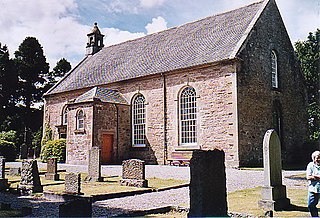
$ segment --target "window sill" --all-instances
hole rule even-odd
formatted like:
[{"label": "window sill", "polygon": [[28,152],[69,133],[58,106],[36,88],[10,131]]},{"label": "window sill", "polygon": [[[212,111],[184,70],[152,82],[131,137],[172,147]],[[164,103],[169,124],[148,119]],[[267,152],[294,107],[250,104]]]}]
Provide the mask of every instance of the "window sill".
[{"label": "window sill", "polygon": [[73,133],[78,134],[85,134],[85,130],[83,129],[78,129],[73,131],[75,132]]},{"label": "window sill", "polygon": [[174,151],[180,151],[195,150],[199,150],[200,148],[200,146],[196,144],[192,144],[188,145],[187,144],[183,144],[183,145],[176,146],[174,149],[176,150]]},{"label": "window sill", "polygon": [[276,88],[277,87],[272,87],[271,90],[274,91],[278,92],[282,92],[282,89],[278,87]]}]

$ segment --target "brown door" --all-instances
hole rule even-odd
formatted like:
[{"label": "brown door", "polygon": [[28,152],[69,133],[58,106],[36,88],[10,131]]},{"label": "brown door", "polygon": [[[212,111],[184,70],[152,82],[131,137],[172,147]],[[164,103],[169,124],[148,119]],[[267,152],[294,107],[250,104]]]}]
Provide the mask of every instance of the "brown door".
[{"label": "brown door", "polygon": [[111,134],[103,134],[102,137],[101,157],[102,164],[106,164],[111,163],[112,159],[112,155],[113,141],[113,135]]}]

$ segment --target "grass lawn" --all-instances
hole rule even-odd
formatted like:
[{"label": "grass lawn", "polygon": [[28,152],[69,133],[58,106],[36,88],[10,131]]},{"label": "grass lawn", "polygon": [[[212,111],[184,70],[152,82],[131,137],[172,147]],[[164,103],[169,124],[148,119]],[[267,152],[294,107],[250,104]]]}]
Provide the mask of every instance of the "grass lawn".
[{"label": "grass lawn", "polygon": [[[188,183],[188,181],[184,180],[165,179],[153,178],[147,178],[148,182],[148,188],[140,188],[124,186],[120,186],[119,183],[121,177],[111,177],[106,175],[102,175],[104,181],[100,182],[84,182],[87,175],[86,173],[81,173],[81,192],[85,195],[94,195],[111,193],[124,192],[128,192],[137,190],[166,188],[169,187]],[[56,193],[60,193],[64,192],[65,188],[64,179],[65,181],[65,172],[59,172],[60,177],[60,181],[56,181],[46,180],[44,177],[43,171],[40,171],[40,179],[43,186],[44,191],[52,191]],[[20,176],[5,176],[11,184],[10,188],[16,188],[20,181]]]}]

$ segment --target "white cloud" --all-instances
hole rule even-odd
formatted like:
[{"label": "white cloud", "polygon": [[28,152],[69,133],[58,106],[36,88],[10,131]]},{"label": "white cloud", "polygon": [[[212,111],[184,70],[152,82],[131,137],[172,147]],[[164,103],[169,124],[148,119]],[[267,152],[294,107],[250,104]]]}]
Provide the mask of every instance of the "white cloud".
[{"label": "white cloud", "polygon": [[158,6],[160,6],[166,1],[164,0],[140,0],[140,3],[141,7],[146,8],[150,8]]},{"label": "white cloud", "polygon": [[157,32],[167,29],[167,23],[164,18],[163,18],[160,16],[156,17],[158,18],[153,18],[152,21],[152,23],[148,23],[145,27],[147,31],[147,34],[151,34]]},{"label": "white cloud", "polygon": [[134,39],[145,36],[145,34],[141,32],[136,33],[132,33],[127,31],[123,31],[115,28],[104,28],[100,31],[102,31],[102,33],[106,35],[104,39],[104,42],[105,46],[108,46],[120,43],[125,41]]},{"label": "white cloud", "polygon": [[[43,48],[46,56],[51,68],[53,68],[58,60],[63,57],[67,58],[72,63],[72,54],[82,52],[84,56],[84,50],[86,39],[86,35],[89,27],[79,24],[77,20],[77,6],[74,0],[48,0],[44,1],[40,0],[22,0],[18,1],[2,0],[0,4],[0,29],[3,30],[0,36],[0,42],[8,45],[11,55],[12,56],[24,39],[29,36],[36,37]],[[78,36],[84,36],[82,38]]]}]

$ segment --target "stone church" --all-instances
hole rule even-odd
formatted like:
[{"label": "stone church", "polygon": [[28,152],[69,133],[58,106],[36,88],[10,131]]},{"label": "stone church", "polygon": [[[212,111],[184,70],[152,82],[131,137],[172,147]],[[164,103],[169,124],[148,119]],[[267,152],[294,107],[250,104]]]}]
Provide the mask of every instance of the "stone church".
[{"label": "stone church", "polygon": [[67,164],[88,164],[88,151],[94,146],[100,147],[102,162],[106,164],[115,164],[129,158],[139,158],[150,164],[168,164],[168,160],[180,157],[189,157],[192,151],[198,149],[208,150],[216,148],[225,150],[227,166],[249,166],[262,164],[262,143],[265,132],[271,128],[276,130],[281,140],[282,152],[285,161],[290,161],[302,146],[307,137],[307,121],[304,82],[293,47],[276,4],[274,0],[264,0],[230,11],[212,16],[140,38],[104,48],[103,36],[96,23],[88,36],[87,50],[84,59],[44,95],[45,102],[44,113],[44,126],[49,126],[53,131],[54,139],[67,138]]}]

